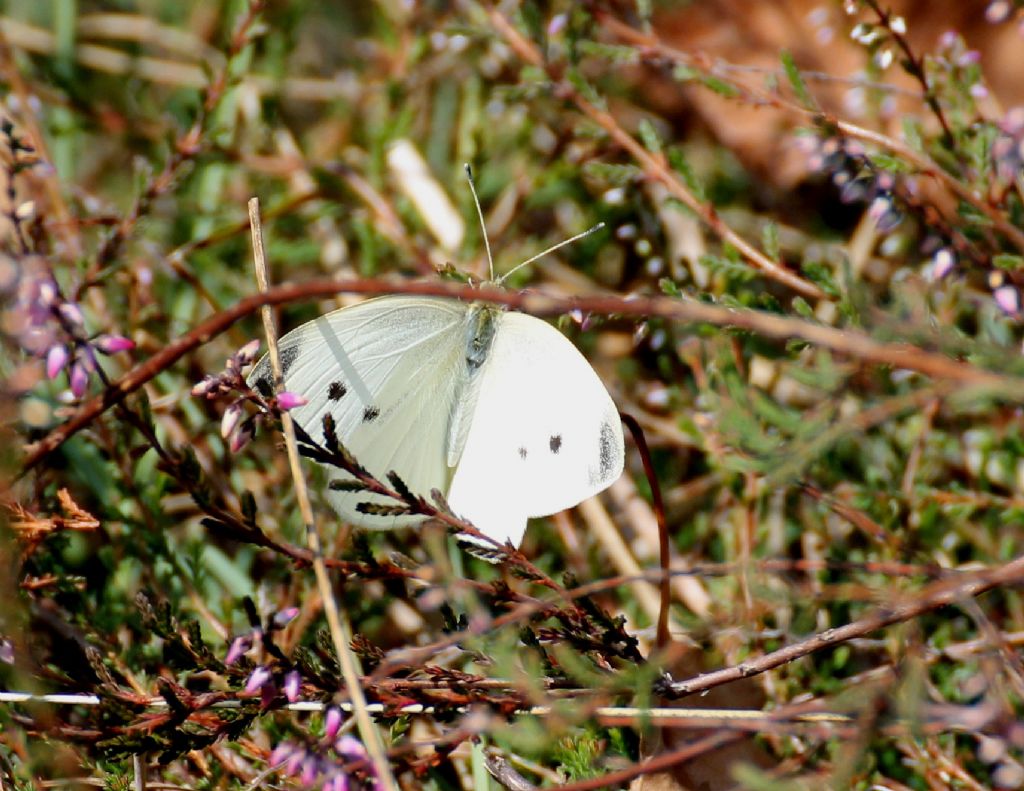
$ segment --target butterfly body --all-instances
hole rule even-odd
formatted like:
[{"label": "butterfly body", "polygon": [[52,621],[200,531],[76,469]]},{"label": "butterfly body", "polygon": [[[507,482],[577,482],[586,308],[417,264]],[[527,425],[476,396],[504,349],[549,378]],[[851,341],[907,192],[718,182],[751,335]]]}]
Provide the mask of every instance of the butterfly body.
[{"label": "butterfly body", "polygon": [[[369,300],[319,317],[282,337],[279,344],[286,389],[303,395],[309,402],[291,413],[313,439],[323,440],[323,415],[332,414],[338,439],[371,474],[382,480],[394,470],[412,493],[427,496],[435,488],[445,493],[453,511],[499,542],[520,543],[528,518],[548,515],[572,506],[607,487],[621,474],[624,454],[621,427],[613,401],[587,361],[558,330],[538,318],[485,304],[418,296],[388,296]],[[392,528],[419,522],[423,517],[375,513],[364,504],[395,505],[393,501],[371,493],[330,490],[329,499],[344,520],[368,528]],[[249,376],[249,384],[267,386],[271,380],[269,358],[262,358]],[[330,468],[331,480],[350,477],[343,471]]]}]

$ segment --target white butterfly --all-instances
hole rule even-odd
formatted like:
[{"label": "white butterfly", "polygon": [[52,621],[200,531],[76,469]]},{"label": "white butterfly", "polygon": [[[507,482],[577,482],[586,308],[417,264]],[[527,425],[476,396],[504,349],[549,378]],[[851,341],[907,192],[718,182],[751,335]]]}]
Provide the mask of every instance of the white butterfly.
[{"label": "white butterfly", "polygon": [[[498,542],[520,543],[529,518],[551,515],[604,490],[622,474],[624,460],[623,436],[617,408],[591,365],[563,334],[539,318],[477,302],[469,303],[443,298],[396,295],[376,298],[326,314],[283,336],[279,342],[285,389],[306,397],[308,403],[291,411],[296,421],[314,440],[323,441],[323,416],[333,415],[337,437],[361,465],[382,482],[394,470],[413,494],[428,496],[435,487],[445,494],[452,511]],[[370,528],[393,528],[422,521],[422,516],[369,514],[360,509],[360,503],[397,504],[379,494],[330,490],[329,499],[344,521]],[[272,383],[269,357],[263,356],[248,378],[250,386]],[[330,479],[352,479],[345,471],[329,467]]]}]

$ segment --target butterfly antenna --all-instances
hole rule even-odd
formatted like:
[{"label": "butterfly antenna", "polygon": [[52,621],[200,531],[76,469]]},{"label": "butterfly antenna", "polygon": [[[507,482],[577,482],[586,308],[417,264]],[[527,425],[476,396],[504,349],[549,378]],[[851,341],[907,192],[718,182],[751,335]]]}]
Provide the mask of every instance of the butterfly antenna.
[{"label": "butterfly antenna", "polygon": [[487,257],[489,266],[489,280],[493,282],[494,278],[494,265],[485,222],[481,206],[476,189],[472,170],[469,163],[465,163],[464,166],[470,188],[478,216],[480,224]]},{"label": "butterfly antenna", "polygon": [[541,258],[561,248],[588,236],[597,231],[605,227],[604,221],[599,223],[584,231],[554,245],[518,264],[496,281],[500,284],[515,272]]}]

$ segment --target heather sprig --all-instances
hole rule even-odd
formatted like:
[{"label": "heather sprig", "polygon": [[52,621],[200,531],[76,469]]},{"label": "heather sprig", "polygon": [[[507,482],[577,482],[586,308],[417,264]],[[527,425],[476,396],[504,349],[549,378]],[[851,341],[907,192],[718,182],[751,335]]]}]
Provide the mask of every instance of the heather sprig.
[{"label": "heather sprig", "polygon": [[[231,452],[238,452],[255,437],[259,424],[270,417],[306,404],[308,399],[299,394],[287,391],[268,397],[248,386],[241,371],[255,361],[261,345],[259,340],[252,340],[239,349],[226,360],[224,369],[218,373],[209,375],[192,387],[191,395],[209,400],[224,400],[229,402],[223,414],[220,426],[221,436],[229,442]],[[255,405],[257,411],[246,416],[246,403]]]}]

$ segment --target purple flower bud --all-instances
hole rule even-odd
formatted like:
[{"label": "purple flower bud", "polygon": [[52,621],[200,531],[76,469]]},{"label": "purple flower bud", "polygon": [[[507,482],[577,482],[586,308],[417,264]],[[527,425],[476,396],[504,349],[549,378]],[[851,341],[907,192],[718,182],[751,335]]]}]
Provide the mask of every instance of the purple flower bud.
[{"label": "purple flower bud", "polygon": [[210,376],[206,376],[203,380],[193,386],[190,393],[194,396],[200,396],[207,395],[217,384],[217,378]]},{"label": "purple flower bud", "polygon": [[991,24],[997,24],[1005,21],[1008,19],[1013,8],[1012,4],[1007,0],[993,0],[987,7],[985,11],[985,20]]},{"label": "purple flower bud", "polygon": [[296,747],[293,753],[287,759],[284,768],[284,774],[287,776],[292,776],[297,773],[299,769],[306,757],[306,753],[303,749]]},{"label": "purple flower bud", "polygon": [[950,248],[944,247],[936,251],[932,259],[932,280],[939,280],[945,277],[952,270],[956,263],[956,256]]},{"label": "purple flower bud", "polygon": [[85,393],[87,388],[89,377],[89,373],[86,365],[83,359],[78,359],[72,364],[71,371],[69,378],[72,394],[77,398],[81,398]]},{"label": "purple flower bud", "polygon": [[84,326],[84,318],[79,307],[73,303],[69,302],[62,302],[58,308],[60,315],[67,323],[76,328],[80,328]]},{"label": "purple flower bud", "polygon": [[989,94],[988,89],[982,83],[976,83],[970,86],[969,92],[972,97],[979,100],[987,98]]},{"label": "purple flower bud", "polygon": [[108,335],[104,334],[99,336],[91,342],[101,353],[109,355],[132,349],[135,347],[135,343],[127,337],[116,335]]},{"label": "purple flower bud", "polygon": [[550,20],[547,27],[547,32],[548,36],[554,37],[562,31],[567,26],[568,20],[568,15],[563,13],[554,15]]},{"label": "purple flower bud", "polygon": [[957,60],[957,65],[963,67],[979,64],[982,56],[978,50],[966,50]]},{"label": "purple flower bud", "polygon": [[1016,287],[1007,284],[999,287],[993,293],[994,300],[999,308],[1009,315],[1015,315],[1019,313],[1021,306],[1021,298],[1020,293]]},{"label": "purple flower bud", "polygon": [[319,772],[319,761],[313,756],[309,756],[303,763],[299,782],[304,786],[308,788],[313,785]]},{"label": "purple flower bud", "polygon": [[46,372],[49,379],[53,379],[66,367],[69,357],[67,348],[62,344],[58,344],[51,347],[47,353],[46,362]]},{"label": "purple flower bud", "polygon": [[225,439],[232,435],[244,415],[243,401],[235,401],[226,409],[222,418],[220,430],[222,437]]},{"label": "purple flower bud", "polygon": [[333,741],[337,735],[343,722],[342,711],[338,708],[333,706],[328,708],[325,718],[324,735],[325,739],[329,741]]},{"label": "purple flower bud", "polygon": [[6,639],[0,639],[0,662],[3,662],[7,664],[14,664],[15,659],[14,646],[12,642]]},{"label": "purple flower bud", "polygon": [[235,638],[232,642],[224,661],[228,666],[234,663],[252,648],[252,641],[248,635],[244,635]]},{"label": "purple flower bud", "polygon": [[872,200],[868,210],[868,216],[877,223],[888,212],[891,207],[891,202],[886,196],[878,196]]},{"label": "purple flower bud", "polygon": [[268,760],[269,767],[276,767],[282,764],[291,757],[296,749],[294,745],[288,742],[282,742],[275,747]]},{"label": "purple flower bud", "polygon": [[255,421],[251,419],[245,421],[235,429],[230,438],[229,446],[231,453],[237,453],[255,437]]},{"label": "purple flower bud", "polygon": [[284,693],[289,703],[294,703],[299,699],[301,688],[302,677],[298,671],[293,670],[286,674],[284,681]]},{"label": "purple flower bud", "polygon": [[297,607],[292,606],[276,612],[273,616],[272,621],[273,626],[277,628],[282,628],[286,625],[298,615],[301,610]]},{"label": "purple flower bud", "polygon": [[245,686],[245,692],[250,693],[262,688],[271,680],[272,676],[270,670],[263,666],[257,666],[251,674]]},{"label": "purple flower bud", "polygon": [[233,355],[239,366],[244,366],[249,364],[254,361],[261,345],[260,339],[254,339],[246,344]]},{"label": "purple flower bud", "polygon": [[337,773],[327,779],[322,786],[322,791],[348,791],[349,785],[348,779],[346,775],[342,773]]},{"label": "purple flower bud", "polygon": [[40,305],[45,308],[51,307],[54,303],[57,297],[58,291],[55,283],[51,280],[43,280],[38,284],[37,291],[37,298]]},{"label": "purple flower bud", "polygon": [[1015,135],[1024,130],[1024,107],[1018,106],[1008,110],[1005,114],[999,125],[1002,130],[1008,134]]},{"label": "purple flower bud", "polygon": [[367,758],[368,754],[363,744],[356,738],[349,734],[345,734],[336,740],[334,747],[335,753],[349,761],[361,760]]},{"label": "purple flower bud", "polygon": [[287,411],[307,404],[309,400],[299,394],[288,391],[284,391],[277,396],[277,402],[279,407],[283,410]]}]

